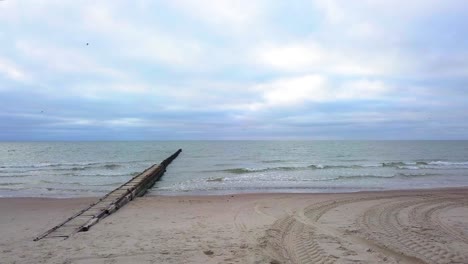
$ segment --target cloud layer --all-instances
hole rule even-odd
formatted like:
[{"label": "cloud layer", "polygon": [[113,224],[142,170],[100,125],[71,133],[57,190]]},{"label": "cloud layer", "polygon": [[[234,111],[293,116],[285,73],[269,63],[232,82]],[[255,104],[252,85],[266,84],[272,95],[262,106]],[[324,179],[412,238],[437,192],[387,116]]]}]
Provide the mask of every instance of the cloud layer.
[{"label": "cloud layer", "polygon": [[463,0],[371,1],[320,0],[292,2],[255,0],[225,0],[125,1],[121,0],[79,1],[26,0],[0,2],[0,140],[92,140],[197,139],[467,139],[468,117],[468,37],[468,5]]}]

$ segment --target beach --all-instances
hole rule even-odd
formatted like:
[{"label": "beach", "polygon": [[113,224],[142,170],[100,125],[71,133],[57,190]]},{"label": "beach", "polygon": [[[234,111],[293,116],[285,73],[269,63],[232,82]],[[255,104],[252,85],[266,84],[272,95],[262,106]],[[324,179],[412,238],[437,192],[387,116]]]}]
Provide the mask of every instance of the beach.
[{"label": "beach", "polygon": [[45,239],[34,242],[35,237],[89,204],[98,198],[75,198],[63,199],[41,198],[0,198],[0,233],[1,263],[214,263],[468,263],[468,188],[449,188],[442,189],[324,194],[244,194],[213,196],[150,196],[138,198],[92,227],[90,231],[78,233],[67,239]]},{"label": "beach", "polygon": [[0,237],[0,264],[186,264],[300,264],[415,263],[444,264],[468,264],[468,1],[370,1],[322,0],[272,1],[263,0],[73,1],[35,0],[24,1],[0,0]]}]

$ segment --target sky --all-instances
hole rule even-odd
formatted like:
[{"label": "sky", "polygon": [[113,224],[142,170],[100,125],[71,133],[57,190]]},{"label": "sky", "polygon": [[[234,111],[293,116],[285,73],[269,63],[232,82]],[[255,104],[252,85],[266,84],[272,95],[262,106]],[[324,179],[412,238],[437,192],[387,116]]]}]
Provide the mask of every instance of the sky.
[{"label": "sky", "polygon": [[133,0],[1,0],[0,6],[0,141],[71,140],[134,140],[325,139],[468,139],[468,2],[464,0],[294,0],[290,1],[260,0],[169,0],[165,1]]}]

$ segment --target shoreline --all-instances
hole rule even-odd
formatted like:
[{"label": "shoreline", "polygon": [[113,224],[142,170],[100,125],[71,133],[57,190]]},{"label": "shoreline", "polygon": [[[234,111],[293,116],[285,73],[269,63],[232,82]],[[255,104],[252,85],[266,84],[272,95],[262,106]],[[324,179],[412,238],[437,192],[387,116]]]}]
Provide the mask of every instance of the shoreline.
[{"label": "shoreline", "polygon": [[[207,193],[203,191],[199,192],[181,192],[166,194],[147,194],[143,197],[205,197],[222,197],[235,195],[236,196],[272,195],[331,195],[354,194],[375,194],[379,193],[402,192],[423,192],[427,191],[432,192],[452,190],[454,191],[465,190],[468,192],[468,184],[467,186],[449,187],[435,187],[407,189],[393,189],[371,190],[363,190],[344,192],[235,192],[222,194],[214,193]],[[0,196],[0,200],[5,199],[31,199],[50,200],[94,199],[98,199],[104,196],[106,193],[99,196],[86,196],[64,197],[30,196],[8,196],[4,197]]]},{"label": "shoreline", "polygon": [[448,263],[453,262],[466,263],[468,242],[468,187],[463,187],[450,188],[342,193],[263,193],[193,196],[146,196],[138,198],[92,227],[90,231],[76,234],[66,240],[48,239],[32,242],[33,238],[94,201],[99,197],[71,198],[0,198],[0,252],[5,263],[71,263],[76,264],[135,263],[302,263],[310,261],[317,263],[351,262],[366,263]]}]

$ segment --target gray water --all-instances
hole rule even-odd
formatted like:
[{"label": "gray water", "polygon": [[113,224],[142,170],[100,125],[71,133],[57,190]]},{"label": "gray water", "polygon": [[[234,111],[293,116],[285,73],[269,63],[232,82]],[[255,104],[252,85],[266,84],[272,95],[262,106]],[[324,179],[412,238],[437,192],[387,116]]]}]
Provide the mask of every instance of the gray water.
[{"label": "gray water", "polygon": [[149,142],[30,142],[0,143],[0,196],[29,197],[60,197],[99,196],[113,189],[151,165],[163,160],[181,147],[184,151],[169,167],[162,180],[155,185],[150,194],[156,195],[249,193],[256,192],[344,192],[368,190],[379,190],[468,186],[468,141],[160,141]]}]

